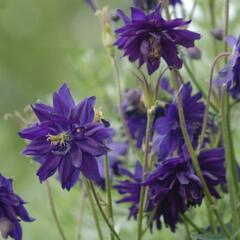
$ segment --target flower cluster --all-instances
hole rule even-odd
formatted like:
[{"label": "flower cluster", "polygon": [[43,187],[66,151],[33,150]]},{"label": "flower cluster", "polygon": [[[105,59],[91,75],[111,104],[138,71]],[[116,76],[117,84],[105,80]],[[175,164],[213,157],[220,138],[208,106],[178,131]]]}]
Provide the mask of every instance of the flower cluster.
[{"label": "flower cluster", "polygon": [[80,172],[87,178],[98,182],[100,178],[96,157],[104,156],[108,151],[105,141],[113,134],[113,129],[106,127],[102,121],[103,117],[102,112],[94,107],[95,101],[95,97],[88,97],[76,105],[66,84],[64,84],[59,90],[53,94],[53,107],[39,102],[32,106],[34,112],[38,118],[39,122],[23,130],[19,133],[22,138],[30,140],[30,144],[23,150],[23,154],[34,157],[41,165],[37,173],[41,183],[58,171],[59,177],[62,187],[70,190],[73,185],[78,181]]}]

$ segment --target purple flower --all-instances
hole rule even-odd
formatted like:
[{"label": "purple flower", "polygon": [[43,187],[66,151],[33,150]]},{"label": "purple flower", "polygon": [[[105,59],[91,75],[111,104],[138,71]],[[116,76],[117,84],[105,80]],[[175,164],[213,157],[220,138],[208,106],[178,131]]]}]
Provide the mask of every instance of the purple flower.
[{"label": "purple flower", "polygon": [[221,70],[220,70],[218,78],[222,80],[223,84],[225,81],[227,85],[227,90],[234,99],[239,99],[240,97],[240,38],[237,39],[233,37],[229,37],[226,39],[228,43],[233,49],[233,53],[225,67]]},{"label": "purple flower", "polygon": [[[108,146],[110,150],[108,154],[109,162],[109,167],[110,165],[109,172],[110,176],[111,180],[112,180],[114,176],[120,176],[121,174],[121,170],[123,167],[123,157],[127,154],[128,148],[128,144],[126,143],[115,142],[111,142],[106,145]],[[104,157],[99,157],[97,160],[99,171],[100,177],[99,181],[95,182],[104,190],[105,190],[105,161]]]},{"label": "purple flower", "polygon": [[23,150],[23,154],[31,156],[38,160],[41,166],[37,173],[41,183],[58,171],[60,181],[63,189],[65,188],[69,190],[78,181],[80,172],[89,179],[97,181],[100,178],[96,158],[106,154],[108,150],[104,142],[113,134],[113,130],[104,126],[102,122],[102,113],[94,107],[95,101],[95,97],[86,98],[76,105],[66,84],[64,84],[59,90],[53,94],[53,107],[47,105],[39,102],[32,106],[34,112],[39,120],[39,122],[21,131],[19,134],[24,139],[30,140],[30,144]]},{"label": "purple flower", "polygon": [[0,230],[1,234],[4,239],[7,239],[9,236],[16,240],[21,240],[22,238],[22,229],[20,224],[21,220],[23,221],[30,222],[34,220],[34,219],[30,217],[27,211],[24,206],[25,205],[25,201],[16,194],[14,193],[12,183],[12,179],[8,179],[4,177],[4,176],[0,174]]},{"label": "purple flower", "polygon": [[[124,99],[122,105],[123,110],[127,124],[130,133],[132,138],[136,141],[136,147],[140,149],[145,138],[146,127],[147,123],[147,111],[142,100],[142,93],[140,89],[132,89],[126,91],[123,98]],[[161,116],[163,111],[159,106],[156,110],[155,118],[154,123],[158,117]]]},{"label": "purple flower", "polygon": [[124,26],[116,30],[119,39],[115,43],[118,47],[118,48],[124,51],[124,56],[128,56],[129,61],[134,62],[138,60],[138,66],[140,67],[146,62],[148,73],[151,74],[159,68],[161,58],[164,59],[169,67],[182,68],[182,61],[178,55],[177,45],[183,46],[187,48],[194,46],[194,40],[200,39],[200,34],[184,29],[180,29],[190,23],[190,21],[183,21],[183,19],[166,20],[162,18],[160,11],[160,5],[158,5],[153,12],[147,15],[141,9],[135,8],[131,8],[131,19],[127,17],[123,11],[119,10],[119,14],[123,20],[125,24]]},{"label": "purple flower", "polygon": [[[178,105],[176,101],[172,103],[166,105],[165,110],[164,116],[160,117],[156,120],[154,128],[158,134],[157,141],[155,138],[155,145],[158,145],[159,158],[160,160],[170,155],[175,151],[181,151],[184,141],[180,124],[178,112]],[[200,101],[201,97],[201,93],[198,93],[192,96],[192,88],[189,82],[188,84],[183,85],[179,93],[182,98],[184,113],[188,133],[195,147],[197,143],[198,137],[200,135],[202,126],[205,108],[205,105]],[[153,148],[156,149],[156,147]]]},{"label": "purple flower", "polygon": [[171,228],[172,231],[175,231],[176,225],[180,218],[180,214],[185,212],[190,205],[196,205],[201,203],[203,195],[202,187],[201,183],[199,179],[196,175],[191,165],[191,162],[180,157],[174,157],[163,161],[159,163],[155,171],[151,174],[149,176],[144,184],[150,188],[150,194],[148,203],[146,211],[148,214],[148,221],[150,222],[150,226],[152,229],[153,221],[156,221],[156,226],[159,230],[161,227],[161,218],[162,216],[166,226]]},{"label": "purple flower", "polygon": [[138,161],[135,166],[135,170],[133,174],[129,171],[126,169],[122,169],[121,173],[129,178],[129,179],[122,181],[121,181],[116,185],[113,187],[118,190],[119,194],[124,195],[124,197],[120,200],[116,202],[118,203],[130,203],[131,205],[129,209],[129,220],[132,216],[135,220],[137,217],[138,212],[138,208],[140,197],[141,186],[142,174],[143,170],[142,165]]},{"label": "purple flower", "polygon": [[[165,224],[170,227],[172,231],[175,231],[176,225],[180,218],[180,214],[184,213],[189,207],[200,205],[204,196],[203,188],[201,183],[193,168],[191,160],[186,150],[184,146],[182,156],[172,157],[160,162],[153,173],[149,175],[144,185],[149,186],[150,190],[147,208],[146,210],[151,227],[155,220],[157,228],[161,228],[161,216]],[[199,154],[198,159],[200,167],[209,190],[213,197],[218,198],[220,197],[216,189],[217,186],[226,182],[226,173],[224,163],[224,151],[220,148],[204,150]]]}]

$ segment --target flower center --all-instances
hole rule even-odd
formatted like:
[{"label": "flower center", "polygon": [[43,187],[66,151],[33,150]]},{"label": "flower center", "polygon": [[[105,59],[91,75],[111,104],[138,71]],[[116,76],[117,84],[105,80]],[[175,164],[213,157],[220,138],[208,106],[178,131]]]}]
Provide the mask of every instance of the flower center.
[{"label": "flower center", "polygon": [[94,121],[96,122],[100,122],[104,117],[104,115],[102,111],[101,112],[101,108],[94,108]]},{"label": "flower center", "polygon": [[151,61],[155,61],[156,59],[160,58],[161,54],[161,49],[160,45],[156,39],[152,37],[152,38],[149,39],[150,50],[149,55]]},{"label": "flower center", "polygon": [[70,136],[68,132],[64,131],[56,135],[53,135],[49,134],[48,133],[47,138],[48,136],[47,141],[50,141],[52,145],[58,145],[58,144],[63,147],[65,147],[67,143],[70,139]]}]

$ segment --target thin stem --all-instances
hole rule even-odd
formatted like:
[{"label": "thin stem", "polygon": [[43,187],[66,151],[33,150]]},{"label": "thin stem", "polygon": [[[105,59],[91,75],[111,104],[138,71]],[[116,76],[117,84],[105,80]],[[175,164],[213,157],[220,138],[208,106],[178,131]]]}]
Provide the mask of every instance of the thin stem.
[{"label": "thin stem", "polygon": [[195,0],[193,4],[189,15],[189,19],[191,19],[192,21],[193,17],[197,4],[197,0]]},{"label": "thin stem", "polygon": [[230,133],[228,127],[228,116],[229,112],[228,111],[229,99],[227,95],[226,89],[226,85],[223,87],[221,112],[222,128],[223,138],[225,150],[226,172],[227,170],[227,183],[230,199],[230,203],[232,214],[232,218],[234,230],[237,231],[239,227],[239,220],[237,208],[237,197],[235,189],[235,182],[233,172],[234,168],[233,161],[233,155],[231,149],[230,137]]},{"label": "thin stem", "polygon": [[88,181],[83,175],[82,177],[86,190],[90,203],[93,215],[93,216],[95,223],[99,239],[100,240],[104,240],[104,239],[101,228],[97,212],[94,202],[92,194],[90,190],[89,183],[88,185]]},{"label": "thin stem", "polygon": [[49,201],[52,214],[56,225],[59,233],[60,235],[62,240],[66,240],[66,238],[63,230],[59,220],[58,217],[54,202],[52,194],[52,192],[50,184],[47,180],[46,182],[46,185]]},{"label": "thin stem", "polygon": [[173,69],[173,72],[175,76],[176,84],[176,92],[178,105],[178,109],[180,124],[184,140],[191,158],[192,160],[193,165],[197,175],[202,183],[206,198],[222,228],[226,236],[229,237],[230,235],[228,230],[224,224],[220,216],[217,211],[213,206],[214,206],[214,202],[209,191],[208,187],[204,178],[199,164],[197,155],[192,145],[190,138],[188,134],[185,120],[184,116],[184,112],[181,95],[179,93],[180,87],[180,83],[178,77],[179,74],[177,69]]},{"label": "thin stem", "polygon": [[[154,106],[147,110],[147,118],[146,137],[145,145],[144,158],[144,163],[143,170],[142,181],[145,181],[150,166],[149,155],[151,148],[150,144],[152,132],[152,128],[155,111],[155,106]],[[146,194],[147,190],[146,187],[142,186],[141,188],[139,204],[138,217],[138,226],[137,239],[140,240],[142,239],[142,227],[143,213],[145,202]]]},{"label": "thin stem", "polygon": [[199,233],[203,232],[202,231],[193,221],[184,214],[183,215],[182,213],[181,218],[190,225]]},{"label": "thin stem", "polygon": [[232,53],[222,53],[218,55],[214,60],[211,68],[210,77],[208,92],[207,101],[204,115],[203,126],[202,124],[202,129],[199,140],[198,149],[198,153],[201,148],[204,140],[205,134],[207,127],[208,122],[209,108],[211,100],[212,88],[213,79],[215,67],[219,60],[223,57],[229,56]]},{"label": "thin stem", "polygon": [[167,19],[170,20],[171,17],[168,6],[169,6],[169,0],[163,0],[163,5]]},{"label": "thin stem", "polygon": [[187,221],[185,221],[184,217],[183,219],[184,225],[186,230],[187,238],[188,240],[192,240],[191,234],[190,231],[189,226]]},{"label": "thin stem", "polygon": [[[229,25],[229,6],[230,0],[225,0],[224,3],[224,36],[226,37],[228,35]],[[228,50],[228,46],[226,41],[224,41],[224,51],[227,52]],[[225,62],[227,63],[227,57]]]},{"label": "thin stem", "polygon": [[[109,171],[109,160],[107,154],[105,157],[105,179],[106,189],[108,201],[108,207],[109,217],[112,224],[114,226],[113,209],[112,204],[111,187]],[[111,240],[114,240],[114,236],[110,230],[111,238]]]},{"label": "thin stem", "polygon": [[119,237],[111,223],[109,222],[108,218],[103,209],[100,202],[99,201],[98,197],[93,184],[92,182],[88,182],[88,186],[91,190],[93,194],[95,201],[97,204],[99,210],[104,220],[108,227],[111,231],[114,236],[119,240],[120,240],[120,237]]},{"label": "thin stem", "polygon": [[114,53],[111,53],[110,56],[111,62],[114,70],[115,78],[116,95],[117,99],[117,105],[122,123],[122,124],[124,131],[129,143],[133,150],[135,149],[135,145],[132,138],[130,133],[128,129],[128,128],[124,114],[122,107],[122,97],[120,81],[120,74],[117,62]]},{"label": "thin stem", "polygon": [[155,87],[155,94],[154,98],[156,101],[159,94],[159,90],[161,86],[160,86],[162,78],[167,70],[169,70],[169,69],[167,66],[162,72],[159,77]]},{"label": "thin stem", "polygon": [[79,215],[76,228],[76,238],[77,240],[81,240],[81,232],[83,220],[84,211],[85,201],[85,193],[86,195],[85,185],[82,185],[80,192],[80,196],[79,200],[80,202],[79,211]]}]

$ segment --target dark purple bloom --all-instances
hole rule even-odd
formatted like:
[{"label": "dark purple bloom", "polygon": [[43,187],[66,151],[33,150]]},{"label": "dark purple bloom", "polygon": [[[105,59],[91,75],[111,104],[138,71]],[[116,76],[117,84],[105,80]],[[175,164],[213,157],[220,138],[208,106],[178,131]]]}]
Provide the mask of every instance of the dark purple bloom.
[{"label": "dark purple bloom", "polygon": [[4,176],[0,174],[0,232],[3,238],[6,239],[9,237],[11,237],[16,240],[21,240],[22,238],[22,229],[20,224],[21,220],[23,221],[30,222],[34,220],[34,219],[30,217],[27,211],[24,206],[25,205],[25,201],[16,194],[14,193],[12,183],[12,179],[8,179],[4,177]]},{"label": "dark purple bloom", "polygon": [[[168,156],[175,151],[181,151],[184,141],[180,124],[178,112],[178,105],[176,101],[165,106],[165,111],[164,116],[158,118],[155,123],[154,129],[158,134],[158,138],[155,142],[158,146],[159,158],[160,160]],[[205,108],[204,103],[200,101],[201,97],[201,93],[198,93],[192,96],[192,88],[189,82],[188,84],[183,85],[179,93],[182,98],[184,113],[188,133],[194,145],[198,144],[197,143],[198,137],[200,135],[202,126]]]},{"label": "dark purple bloom", "polygon": [[128,56],[129,61],[134,62],[138,60],[138,66],[140,67],[146,62],[148,73],[151,74],[159,68],[161,58],[164,59],[169,67],[182,68],[182,61],[178,55],[177,45],[183,46],[187,48],[194,46],[194,41],[201,38],[199,34],[182,28],[189,24],[191,21],[183,21],[183,19],[166,20],[162,18],[160,11],[160,5],[158,5],[153,12],[147,15],[141,9],[135,8],[131,8],[131,19],[126,16],[120,9],[119,13],[125,24],[124,26],[116,30],[119,39],[115,43],[118,47],[118,48],[124,51],[124,56]]},{"label": "dark purple bloom", "polygon": [[[132,89],[126,91],[123,100],[122,108],[124,113],[128,128],[132,138],[136,141],[136,144],[137,148],[141,148],[143,142],[145,138],[146,127],[147,123],[147,111],[142,100],[142,93],[140,89]],[[158,107],[156,110],[155,118],[154,122],[160,116],[161,116],[163,112],[162,108]]]},{"label": "dark purple bloom", "polygon": [[[163,217],[164,224],[170,227],[172,231],[175,231],[176,225],[180,218],[180,214],[184,213],[189,207],[200,205],[204,196],[203,188],[201,183],[193,168],[191,160],[187,152],[184,146],[183,155],[176,157],[172,157],[162,161],[158,165],[155,171],[149,175],[144,185],[149,186],[150,189],[148,203],[146,211],[148,214],[148,220],[152,226],[155,220],[157,228],[161,228],[161,217]],[[219,195],[215,188],[218,185],[225,183],[226,174],[224,164],[224,153],[223,149],[217,148],[202,151],[198,156],[198,160],[205,180],[212,196],[219,199]]]},{"label": "dark purple bloom", "polygon": [[47,105],[39,102],[32,106],[34,112],[39,120],[39,122],[28,128],[21,131],[19,135],[23,138],[31,141],[29,145],[22,151],[24,155],[33,156],[41,165],[37,173],[41,182],[42,182],[58,171],[59,177],[62,187],[69,190],[78,181],[80,172],[89,179],[97,181],[100,178],[96,158],[106,154],[108,150],[105,144],[105,140],[109,138],[113,133],[113,129],[105,127],[101,120],[102,116],[101,112],[94,108],[95,101],[95,97],[86,98],[76,105],[65,83],[59,90],[53,94],[53,107]]},{"label": "dark purple bloom", "polygon": [[135,220],[137,217],[138,212],[138,208],[140,197],[141,185],[142,175],[143,169],[140,163],[141,162],[137,162],[135,167],[135,171],[133,174],[129,171],[126,169],[122,169],[121,173],[129,178],[129,179],[122,181],[121,181],[116,185],[113,187],[118,190],[119,194],[124,195],[124,197],[120,200],[116,202],[118,203],[130,203],[131,205],[129,209],[129,220],[132,216]]},{"label": "dark purple bloom", "polygon": [[226,40],[231,47],[233,47],[233,53],[225,67],[221,70],[220,70],[218,78],[223,81],[222,82],[227,84],[227,89],[231,96],[235,99],[239,99],[240,97],[240,38],[237,39],[233,37],[228,37]]},{"label": "dark purple bloom", "polygon": [[[128,148],[128,144],[126,143],[115,142],[111,142],[107,144],[108,148],[110,149],[108,155],[109,163],[110,169],[109,167],[109,172],[111,180],[112,180],[114,176],[120,176],[121,174],[121,170],[123,167],[123,157],[127,154]],[[99,181],[95,182],[104,190],[105,190],[105,161],[104,157],[99,157],[97,160],[99,171],[100,177]]]}]

